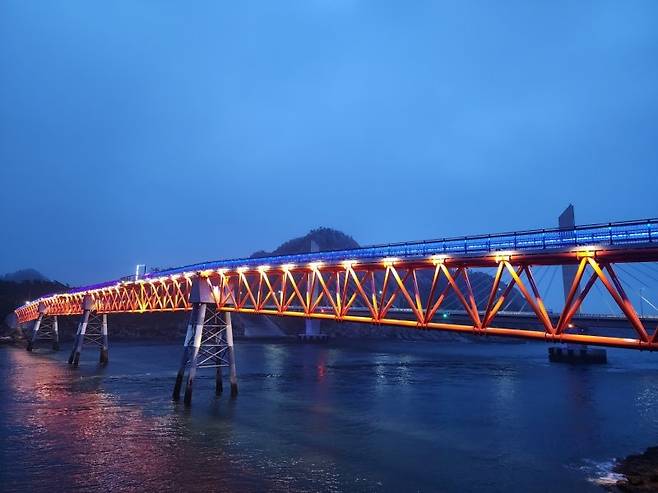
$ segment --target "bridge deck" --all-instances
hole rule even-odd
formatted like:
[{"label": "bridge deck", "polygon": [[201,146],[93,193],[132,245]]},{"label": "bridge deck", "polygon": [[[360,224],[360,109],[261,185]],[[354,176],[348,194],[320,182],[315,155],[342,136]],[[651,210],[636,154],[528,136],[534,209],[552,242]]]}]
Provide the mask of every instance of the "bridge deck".
[{"label": "bridge deck", "polygon": [[[658,349],[658,332],[638,316],[613,269],[614,263],[658,261],[658,219],[562,229],[551,229],[374,246],[354,249],[269,257],[236,259],[199,263],[149,274],[139,279],[129,278],[75,289],[66,293],[44,297],[17,308],[16,314],[20,323],[36,319],[41,311],[53,315],[71,315],[81,313],[86,298],[91,298],[97,311],[105,313],[134,313],[191,310],[190,296],[194,282],[206,283],[219,310],[247,313],[323,319],[508,336],[560,342],[575,342],[654,350]],[[586,296],[597,281],[602,283],[637,335],[636,339],[576,334],[571,324]],[[533,266],[577,264],[576,275],[561,314],[550,314],[544,305],[532,272]],[[499,327],[495,320],[513,289],[532,310],[539,330]],[[472,267],[493,267],[497,270],[485,308],[475,300],[468,272]],[[456,324],[442,319],[440,309],[449,291],[457,298],[467,316]],[[504,276],[509,278],[506,288],[501,282]]]}]

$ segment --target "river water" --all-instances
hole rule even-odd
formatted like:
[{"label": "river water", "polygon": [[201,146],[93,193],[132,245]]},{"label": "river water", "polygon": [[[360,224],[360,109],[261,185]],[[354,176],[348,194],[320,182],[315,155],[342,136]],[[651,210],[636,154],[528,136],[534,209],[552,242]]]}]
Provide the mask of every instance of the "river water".
[{"label": "river water", "polygon": [[199,371],[191,410],[169,400],[181,350],[177,344],[111,343],[109,367],[97,367],[97,352],[86,347],[79,370],[68,368],[66,352],[30,354],[19,348],[0,347],[0,490],[7,491],[270,491],[403,491],[454,492],[603,491],[593,480],[604,475],[612,460],[658,444],[658,355],[611,349],[607,366],[575,367],[547,362],[546,345],[532,343],[515,344],[357,340],[317,345],[236,341],[240,395],[234,401],[226,395],[214,398],[213,370]]}]

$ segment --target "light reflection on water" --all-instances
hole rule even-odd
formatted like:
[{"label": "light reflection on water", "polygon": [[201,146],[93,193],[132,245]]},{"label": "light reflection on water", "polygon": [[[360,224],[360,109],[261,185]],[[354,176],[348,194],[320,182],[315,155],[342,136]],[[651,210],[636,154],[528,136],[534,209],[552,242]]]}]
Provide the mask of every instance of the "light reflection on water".
[{"label": "light reflection on water", "polygon": [[110,365],[105,369],[96,367],[96,354],[83,354],[83,366],[75,371],[63,362],[67,355],[30,354],[14,348],[0,348],[0,454],[5,491],[68,489],[91,491],[123,490],[256,491],[524,491],[546,489],[565,491],[600,491],[587,477],[593,466],[658,443],[658,390],[654,381],[658,370],[658,355],[613,350],[608,367],[575,367],[548,364],[545,346],[529,344],[500,345],[486,344],[355,341],[319,346],[238,342],[239,399],[214,398],[211,372],[200,374],[191,410],[169,400],[179,352],[179,346],[113,344]]}]

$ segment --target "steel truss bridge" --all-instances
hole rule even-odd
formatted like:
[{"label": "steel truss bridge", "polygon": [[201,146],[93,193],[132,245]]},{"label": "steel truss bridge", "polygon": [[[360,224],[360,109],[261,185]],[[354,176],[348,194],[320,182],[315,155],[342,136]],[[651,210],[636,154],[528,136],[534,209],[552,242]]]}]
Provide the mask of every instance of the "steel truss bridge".
[{"label": "steel truss bridge", "polygon": [[[648,350],[658,349],[658,330],[639,317],[616,273],[615,265],[621,263],[642,263],[658,261],[658,219],[576,227],[571,229],[550,229],[394,244],[336,251],[206,262],[149,274],[139,279],[111,281],[41,298],[18,308],[15,313],[20,323],[38,319],[40,312],[51,316],[83,314],[84,298],[91,298],[94,312],[102,314],[160,312],[192,310],[194,302],[190,297],[194,281],[207,285],[217,311],[355,322],[521,338]],[[571,322],[598,279],[634,331],[630,338],[578,333]],[[572,265],[578,267],[561,313],[548,313],[532,272],[536,266]],[[521,294],[536,322],[535,329],[500,326],[496,319],[514,287]],[[469,275],[470,269],[492,266],[496,271],[486,306],[477,306]],[[438,315],[448,293],[454,293],[466,315],[459,323],[449,323]]]}]

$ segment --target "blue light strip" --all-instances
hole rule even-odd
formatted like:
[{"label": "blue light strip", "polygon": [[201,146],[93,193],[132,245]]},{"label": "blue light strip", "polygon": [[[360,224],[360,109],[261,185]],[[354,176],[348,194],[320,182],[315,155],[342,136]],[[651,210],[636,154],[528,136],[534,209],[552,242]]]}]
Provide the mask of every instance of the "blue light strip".
[{"label": "blue light strip", "polygon": [[[432,255],[469,256],[504,251],[538,252],[572,248],[581,246],[644,247],[654,244],[658,247],[658,219],[622,222],[599,225],[578,226],[573,229],[550,229],[442,239],[372,246],[359,248],[287,255],[223,260],[198,263],[151,273],[141,278],[148,279],[189,272],[220,269],[253,268],[263,265],[306,264],[313,262],[325,262],[334,263],[347,260],[383,259],[388,257],[401,258],[427,257]],[[120,281],[116,280],[74,289],[69,293],[92,290],[115,285]]]}]

